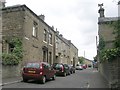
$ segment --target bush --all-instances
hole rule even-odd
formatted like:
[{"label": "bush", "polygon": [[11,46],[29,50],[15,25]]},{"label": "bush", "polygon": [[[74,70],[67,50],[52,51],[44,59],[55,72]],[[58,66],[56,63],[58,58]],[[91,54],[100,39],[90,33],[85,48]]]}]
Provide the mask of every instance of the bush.
[{"label": "bush", "polygon": [[18,57],[16,55],[12,54],[8,54],[4,53],[3,55],[2,53],[2,64],[5,65],[18,65],[19,61]]},{"label": "bush", "polygon": [[18,65],[21,60],[22,60],[23,56],[22,43],[20,39],[16,37],[12,38],[12,39],[8,41],[8,43],[13,45],[14,47],[13,51],[9,53],[3,53],[2,56],[2,64],[5,65]]},{"label": "bush", "polygon": [[105,60],[111,61],[117,58],[118,57],[120,57],[120,48],[115,48],[111,49],[103,50],[100,52],[100,56],[103,62]]}]

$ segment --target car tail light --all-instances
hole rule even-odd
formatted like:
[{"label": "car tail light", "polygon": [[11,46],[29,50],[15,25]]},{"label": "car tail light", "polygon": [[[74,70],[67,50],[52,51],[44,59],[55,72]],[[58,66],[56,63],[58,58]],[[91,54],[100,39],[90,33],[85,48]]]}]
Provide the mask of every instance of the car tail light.
[{"label": "car tail light", "polygon": [[40,71],[44,70],[43,69],[42,65],[41,67],[40,65]]},{"label": "car tail light", "polygon": [[40,72],[40,75],[44,74],[42,73],[44,72]]},{"label": "car tail light", "polygon": [[62,72],[64,72],[64,67],[62,65],[61,69],[62,67]]}]

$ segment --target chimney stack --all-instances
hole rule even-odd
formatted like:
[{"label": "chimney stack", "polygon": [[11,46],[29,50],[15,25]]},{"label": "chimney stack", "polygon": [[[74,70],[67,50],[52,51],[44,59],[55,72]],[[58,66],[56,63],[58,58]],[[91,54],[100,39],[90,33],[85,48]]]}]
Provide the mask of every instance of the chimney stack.
[{"label": "chimney stack", "polygon": [[56,31],[56,34],[59,35],[59,31]]},{"label": "chimney stack", "polygon": [[98,5],[100,8],[98,12],[100,15],[100,17],[105,17],[104,14],[104,8],[101,6],[103,6],[103,2],[102,4],[98,4]]},{"label": "chimney stack", "polygon": [[39,14],[40,19],[42,19],[44,21],[45,20],[45,16],[41,14],[40,16]]},{"label": "chimney stack", "polygon": [[63,37],[63,35],[61,34],[58,36]]},{"label": "chimney stack", "polygon": [[0,8],[4,8],[5,6],[6,1],[4,0],[0,0]]},{"label": "chimney stack", "polygon": [[50,27],[54,30],[54,26]]}]

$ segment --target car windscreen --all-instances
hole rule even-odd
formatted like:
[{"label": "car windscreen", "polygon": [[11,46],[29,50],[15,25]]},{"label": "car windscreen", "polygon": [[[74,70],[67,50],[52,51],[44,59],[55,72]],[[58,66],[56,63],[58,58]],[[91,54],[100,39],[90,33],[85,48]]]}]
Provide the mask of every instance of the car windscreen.
[{"label": "car windscreen", "polygon": [[39,63],[29,63],[25,66],[28,68],[39,68],[40,67]]}]

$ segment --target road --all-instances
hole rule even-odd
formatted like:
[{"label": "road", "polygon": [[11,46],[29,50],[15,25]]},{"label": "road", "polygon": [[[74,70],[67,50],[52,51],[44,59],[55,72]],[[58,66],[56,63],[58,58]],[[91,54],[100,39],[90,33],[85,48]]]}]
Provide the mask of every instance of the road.
[{"label": "road", "polygon": [[59,76],[57,76],[55,81],[48,81],[44,84],[41,84],[34,81],[30,81],[26,83],[21,81],[22,82],[6,85],[1,88],[108,88],[108,86],[105,80],[103,79],[98,71],[94,69],[86,69],[84,70],[76,70],[76,73],[74,74],[69,75],[65,77]]}]

